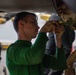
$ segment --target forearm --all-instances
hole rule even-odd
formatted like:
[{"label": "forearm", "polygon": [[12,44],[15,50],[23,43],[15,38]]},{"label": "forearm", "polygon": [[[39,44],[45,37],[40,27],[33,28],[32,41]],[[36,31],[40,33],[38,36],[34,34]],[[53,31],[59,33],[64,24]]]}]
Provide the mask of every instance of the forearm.
[{"label": "forearm", "polygon": [[[67,66],[66,62],[66,58],[64,50],[61,48],[56,48],[56,52],[55,56],[45,55],[44,62],[44,66],[48,68],[48,67],[53,69],[57,70],[61,69],[59,70],[63,69],[62,70],[67,68],[66,64]],[[47,60],[47,65],[46,63]]]},{"label": "forearm", "polygon": [[61,48],[62,46],[62,39],[60,38],[58,39],[57,40],[57,48]]},{"label": "forearm", "polygon": [[[40,34],[39,32],[39,35],[34,44],[31,48],[32,49],[30,53],[32,53],[30,54],[34,56],[30,58],[34,59],[35,62],[41,62],[43,59],[45,53],[45,49],[46,43],[48,40],[47,35],[46,37],[46,33],[41,32]],[[43,34],[43,35],[42,36],[42,34]]]},{"label": "forearm", "polygon": [[67,64],[66,63],[66,57],[65,52],[62,47],[60,48],[56,48],[56,52],[55,56],[57,60],[56,59],[57,63],[57,67],[56,68],[58,67],[58,69],[65,69]]}]

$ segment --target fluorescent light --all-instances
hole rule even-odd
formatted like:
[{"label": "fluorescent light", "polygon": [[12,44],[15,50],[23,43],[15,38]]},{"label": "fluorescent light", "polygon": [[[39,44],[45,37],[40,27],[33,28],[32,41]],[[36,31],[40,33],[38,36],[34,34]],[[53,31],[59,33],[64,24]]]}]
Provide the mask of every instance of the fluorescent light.
[{"label": "fluorescent light", "polygon": [[38,16],[41,14],[38,12],[34,13]]}]

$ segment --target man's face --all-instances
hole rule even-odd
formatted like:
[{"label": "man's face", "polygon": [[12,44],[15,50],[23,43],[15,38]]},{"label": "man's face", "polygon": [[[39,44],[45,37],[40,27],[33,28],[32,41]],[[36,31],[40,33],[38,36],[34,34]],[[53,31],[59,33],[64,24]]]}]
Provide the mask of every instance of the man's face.
[{"label": "man's face", "polygon": [[38,33],[38,31],[39,27],[35,16],[31,15],[27,15],[25,19],[25,24],[23,30],[24,31],[24,35],[28,36],[28,39],[30,37],[31,38],[35,38]]}]

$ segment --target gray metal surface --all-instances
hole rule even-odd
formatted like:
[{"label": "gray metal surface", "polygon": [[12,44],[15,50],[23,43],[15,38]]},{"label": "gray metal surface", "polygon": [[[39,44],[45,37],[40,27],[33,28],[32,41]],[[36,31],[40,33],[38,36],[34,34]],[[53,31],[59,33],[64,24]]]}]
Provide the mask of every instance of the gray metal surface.
[{"label": "gray metal surface", "polygon": [[47,13],[55,12],[54,6],[53,5],[52,0],[0,0],[0,11],[5,11],[9,12],[14,11],[12,12],[19,11],[24,11],[22,10],[27,11],[41,12],[49,12]]}]

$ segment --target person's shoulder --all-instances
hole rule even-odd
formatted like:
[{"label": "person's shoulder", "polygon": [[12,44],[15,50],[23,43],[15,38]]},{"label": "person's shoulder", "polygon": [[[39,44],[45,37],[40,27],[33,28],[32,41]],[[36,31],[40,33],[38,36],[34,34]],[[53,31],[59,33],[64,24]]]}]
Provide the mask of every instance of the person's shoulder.
[{"label": "person's shoulder", "polygon": [[7,47],[7,51],[9,49],[15,48],[14,47],[18,45],[15,43],[11,43],[13,44],[10,44],[8,48]]}]

